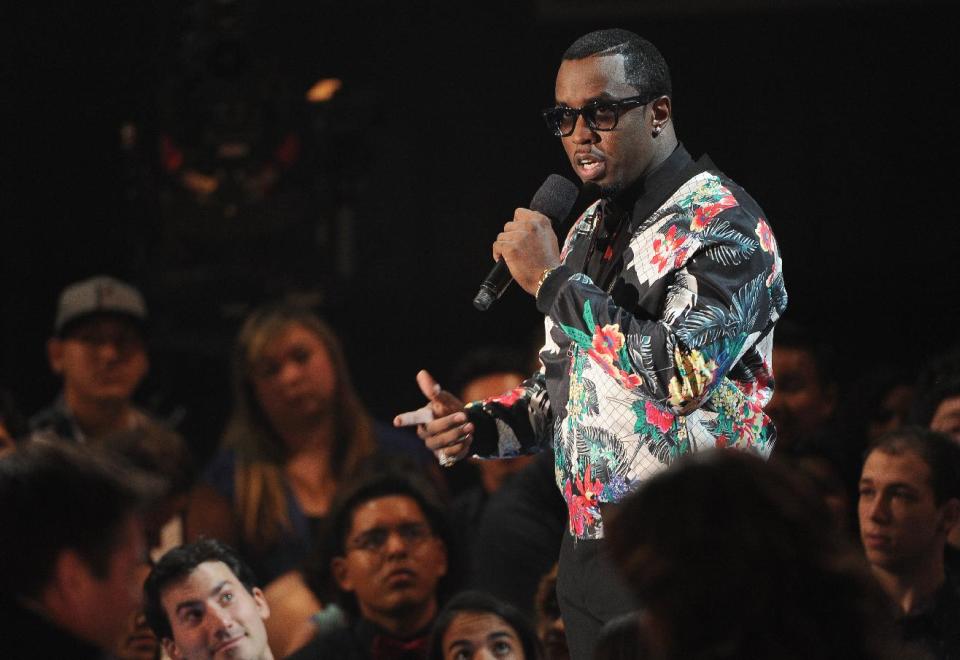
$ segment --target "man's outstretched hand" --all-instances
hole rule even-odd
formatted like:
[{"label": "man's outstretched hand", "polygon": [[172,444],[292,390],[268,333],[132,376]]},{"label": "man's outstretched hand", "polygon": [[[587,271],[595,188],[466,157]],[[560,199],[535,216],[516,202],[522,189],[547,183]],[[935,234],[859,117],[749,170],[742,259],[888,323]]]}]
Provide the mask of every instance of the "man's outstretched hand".
[{"label": "man's outstretched hand", "polygon": [[469,422],[464,410],[464,404],[451,393],[441,389],[439,385],[426,370],[420,370],[416,377],[417,383],[428,402],[424,407],[417,410],[399,414],[394,419],[394,427],[404,427],[416,425],[418,435],[435,454],[442,466],[450,465],[468,455],[474,429],[474,425]]}]

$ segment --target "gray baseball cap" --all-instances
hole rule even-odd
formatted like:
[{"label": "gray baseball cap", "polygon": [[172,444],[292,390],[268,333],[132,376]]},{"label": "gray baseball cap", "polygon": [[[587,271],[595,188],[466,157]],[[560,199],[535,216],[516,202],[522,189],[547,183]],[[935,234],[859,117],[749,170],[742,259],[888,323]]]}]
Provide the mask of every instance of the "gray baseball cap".
[{"label": "gray baseball cap", "polygon": [[131,285],[109,276],[101,275],[69,285],[62,292],[59,298],[54,327],[55,335],[62,336],[67,327],[90,316],[102,314],[124,316],[142,327],[147,317],[147,309],[141,293]]}]

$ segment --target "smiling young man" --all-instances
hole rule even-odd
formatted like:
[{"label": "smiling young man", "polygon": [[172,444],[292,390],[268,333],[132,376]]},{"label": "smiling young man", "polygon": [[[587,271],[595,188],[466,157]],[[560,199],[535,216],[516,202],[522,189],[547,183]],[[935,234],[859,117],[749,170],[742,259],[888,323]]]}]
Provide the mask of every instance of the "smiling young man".
[{"label": "smiling young man", "polygon": [[578,178],[599,188],[600,197],[573,226],[561,248],[546,216],[528,209],[517,209],[492,247],[494,257],[503,256],[513,276],[545,316],[546,342],[540,354],[543,369],[510,394],[467,405],[440,389],[426,371],[417,376],[435,419],[418,426],[419,436],[447,462],[474,453],[489,457],[530,453],[553,444],[557,483],[569,507],[569,531],[562,550],[558,590],[573,655],[587,658],[603,624],[633,608],[615,573],[598,551],[603,534],[604,507],[620,501],[646,479],[685,454],[714,447],[730,447],[769,456],[776,436],[764,408],[772,393],[771,347],[774,324],[787,306],[780,255],[765,214],[756,202],[705,157],[695,161],[678,141],[672,113],[672,86],[666,61],[652,44],[629,31],[614,29],[586,34],[565,51],[555,82],[555,106],[542,113],[552,134],[559,139]]},{"label": "smiling young man", "polygon": [[144,586],[147,622],[161,641],[167,654],[174,660],[203,660],[221,658],[236,660],[273,660],[264,623],[270,612],[261,590],[254,585],[254,575],[231,548],[215,540],[203,539],[168,552],[152,570]]},{"label": "smiling young man", "polygon": [[337,658],[343,660],[384,660],[392,658],[416,659],[425,657],[427,635],[438,611],[440,584],[447,574],[448,564],[447,544],[448,530],[444,515],[426,485],[404,476],[389,472],[374,474],[343,491],[332,511],[325,561],[335,585],[339,607],[324,610],[314,618],[320,631],[309,644],[291,656],[291,660],[308,660],[314,658]]},{"label": "smiling young man", "polygon": [[904,428],[882,437],[871,446],[862,470],[858,508],[862,542],[867,559],[878,582],[902,613],[901,623],[905,640],[924,643],[936,658],[960,657],[960,592],[955,577],[945,571],[944,554],[947,536],[960,520],[960,448],[945,435],[916,428]]}]

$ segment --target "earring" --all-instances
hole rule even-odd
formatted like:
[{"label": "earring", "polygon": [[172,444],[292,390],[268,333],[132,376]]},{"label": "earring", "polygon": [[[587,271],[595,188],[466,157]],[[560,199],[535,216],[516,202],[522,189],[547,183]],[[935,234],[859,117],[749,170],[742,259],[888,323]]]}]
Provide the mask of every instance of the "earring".
[{"label": "earring", "polygon": [[662,125],[655,125],[653,129],[652,135],[654,138],[658,137],[662,129]]}]

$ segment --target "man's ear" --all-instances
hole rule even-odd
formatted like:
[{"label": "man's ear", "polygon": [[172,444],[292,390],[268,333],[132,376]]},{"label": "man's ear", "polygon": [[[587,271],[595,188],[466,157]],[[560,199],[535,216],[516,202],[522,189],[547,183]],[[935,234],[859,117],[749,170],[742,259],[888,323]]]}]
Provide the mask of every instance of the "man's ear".
[{"label": "man's ear", "polygon": [[61,339],[54,337],[47,340],[47,351],[48,361],[52,372],[58,375],[62,375],[63,369],[63,343]]},{"label": "man's ear", "polygon": [[338,585],[343,591],[352,592],[354,589],[353,582],[350,576],[350,572],[345,558],[338,556],[331,559],[331,573]]},{"label": "man's ear", "polygon": [[270,617],[270,608],[268,603],[262,590],[257,587],[253,587],[251,593],[258,609],[261,619],[266,620]]},{"label": "man's ear", "polygon": [[654,124],[662,124],[670,120],[672,116],[672,102],[669,96],[662,96],[650,102],[650,106],[653,117]]},{"label": "man's ear", "polygon": [[951,498],[941,505],[941,520],[940,522],[941,530],[948,534],[960,521],[960,501],[956,498]]},{"label": "man's ear", "polygon": [[166,637],[162,639],[161,643],[167,656],[174,660],[178,660],[183,657],[178,648],[173,640]]},{"label": "man's ear", "polygon": [[86,562],[77,552],[71,549],[63,549],[58,555],[55,562],[53,584],[62,605],[68,608],[85,606],[84,596],[93,577],[89,567]]}]

